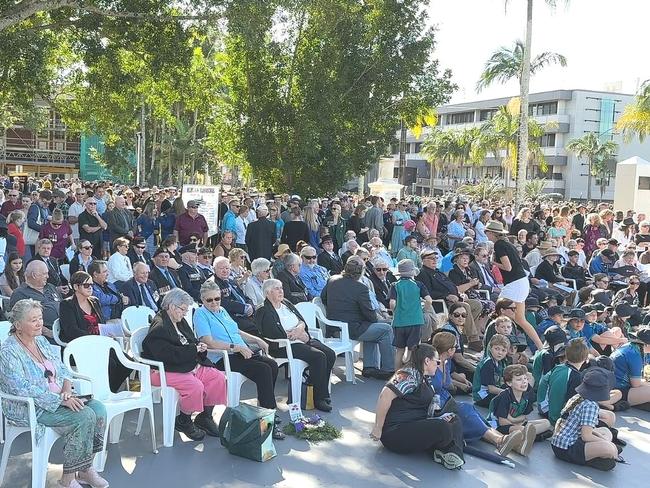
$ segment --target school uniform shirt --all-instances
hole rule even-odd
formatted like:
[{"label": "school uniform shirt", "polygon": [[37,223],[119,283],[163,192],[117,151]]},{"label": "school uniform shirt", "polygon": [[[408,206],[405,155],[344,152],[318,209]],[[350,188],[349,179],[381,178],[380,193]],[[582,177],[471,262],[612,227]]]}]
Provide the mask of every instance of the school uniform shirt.
[{"label": "school uniform shirt", "polygon": [[461,335],[459,331],[453,323],[449,322],[442,327],[442,331],[443,330],[453,333],[456,339],[455,349],[455,353],[464,354],[464,347]]},{"label": "school uniform shirt", "polygon": [[540,409],[543,413],[548,413],[548,419],[553,426],[560,417],[562,409],[568,400],[575,395],[575,388],[581,384],[582,376],[580,372],[572,366],[565,364],[559,364],[553,368],[550,372],[543,376],[538,387],[537,399]]},{"label": "school uniform shirt", "polygon": [[424,316],[420,300],[428,296],[428,291],[423,283],[417,282],[412,278],[401,278],[391,285],[389,293],[389,300],[395,300],[396,302],[392,323],[392,327],[424,326]]},{"label": "school uniform shirt", "polygon": [[534,384],[538,385],[541,379],[541,377],[551,371],[555,365],[555,357],[549,350],[545,349],[541,349],[536,351],[533,357],[533,370],[532,372],[534,380]]},{"label": "school uniform shirt", "polygon": [[514,418],[530,414],[533,410],[534,401],[533,390],[530,385],[526,391],[522,393],[521,397],[518,401],[511,387],[508,387],[503,391],[492,399],[489,406],[488,421],[494,428],[499,427],[499,418],[506,418],[510,416]]},{"label": "school uniform shirt", "polygon": [[595,322],[593,323],[589,322],[585,322],[584,328],[582,329],[582,333],[583,337],[587,340],[589,347],[593,348],[592,337],[595,335],[599,335],[609,330],[609,328],[604,324]]},{"label": "school uniform shirt", "polygon": [[631,386],[631,378],[642,379],[643,363],[643,358],[639,350],[639,347],[632,343],[627,343],[615,350],[610,356],[614,364],[614,373],[616,380],[616,389],[629,389]]},{"label": "school uniform shirt", "polygon": [[505,367],[505,361],[495,361],[488,352],[485,357],[477,364],[473,379],[473,383],[472,394],[474,402],[480,401],[491,395],[488,391],[488,386],[492,386],[501,387],[503,383],[503,371]]},{"label": "school uniform shirt", "polygon": [[575,444],[581,434],[581,430],[583,426],[597,427],[598,421],[599,407],[596,402],[589,400],[584,400],[574,408],[569,414],[561,429],[554,434],[550,441],[553,446],[563,449],[567,449]]}]

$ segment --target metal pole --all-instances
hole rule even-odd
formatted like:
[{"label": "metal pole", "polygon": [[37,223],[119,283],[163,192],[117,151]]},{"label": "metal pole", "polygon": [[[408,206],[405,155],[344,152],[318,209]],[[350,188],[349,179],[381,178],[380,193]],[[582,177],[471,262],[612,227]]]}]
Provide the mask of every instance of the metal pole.
[{"label": "metal pole", "polygon": [[136,134],[136,185],[140,185],[140,178],[141,156],[141,133],[139,132],[137,133]]}]

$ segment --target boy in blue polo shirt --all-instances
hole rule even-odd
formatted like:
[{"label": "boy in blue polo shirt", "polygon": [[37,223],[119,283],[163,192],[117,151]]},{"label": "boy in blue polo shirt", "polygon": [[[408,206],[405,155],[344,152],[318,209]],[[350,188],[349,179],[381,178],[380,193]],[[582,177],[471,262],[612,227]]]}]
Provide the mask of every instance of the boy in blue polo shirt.
[{"label": "boy in blue polo shirt", "polygon": [[611,354],[612,350],[612,346],[618,346],[626,343],[628,341],[624,338],[615,336],[610,329],[603,323],[598,323],[598,308],[593,305],[585,305],[581,307],[586,314],[584,327],[582,330],[582,335],[588,342],[590,349],[590,353],[595,357],[601,354]]},{"label": "boy in blue polo shirt", "polygon": [[391,285],[389,293],[389,304],[393,314],[392,326],[394,334],[393,345],[396,349],[395,362],[395,371],[399,370],[409,359],[404,357],[405,350],[408,349],[408,357],[413,348],[419,344],[421,339],[421,330],[425,323],[421,300],[425,300],[425,307],[429,311],[432,307],[432,300],[424,284],[413,279],[417,272],[414,262],[408,258],[399,262],[397,275],[400,279]]},{"label": "boy in blue polo shirt", "polygon": [[506,365],[505,360],[510,347],[510,342],[508,338],[500,334],[495,334],[490,341],[484,358],[477,364],[473,379],[472,395],[475,404],[479,406],[487,407],[492,399],[497,395],[503,391],[503,372]]},{"label": "boy in blue polo shirt", "polygon": [[488,421],[500,432],[506,435],[517,430],[523,433],[523,442],[513,449],[523,456],[528,456],[538,435],[551,431],[551,424],[547,419],[528,420],[527,416],[532,412],[535,399],[532,389],[528,381],[528,372],[526,367],[522,365],[510,365],[505,368],[503,376],[507,388],[494,398],[490,403]]},{"label": "boy in blue polo shirt", "polygon": [[630,333],[630,341],[622,346],[618,347],[610,356],[614,364],[614,373],[616,380],[616,388],[622,392],[622,399],[627,401],[631,406],[645,410],[650,410],[650,384],[643,378],[644,362],[644,356],[650,353],[650,327],[644,325],[635,333]]}]

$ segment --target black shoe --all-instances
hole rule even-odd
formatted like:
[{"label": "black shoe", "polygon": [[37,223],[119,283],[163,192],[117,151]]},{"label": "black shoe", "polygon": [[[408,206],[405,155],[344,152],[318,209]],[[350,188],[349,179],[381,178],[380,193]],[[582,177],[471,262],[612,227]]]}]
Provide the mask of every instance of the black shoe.
[{"label": "black shoe", "polygon": [[184,434],[192,440],[197,441],[202,440],[205,436],[205,431],[197,427],[191,420],[185,423],[183,422],[179,422],[177,418],[174,429]]},{"label": "black shoe", "polygon": [[219,429],[213,419],[211,415],[207,415],[200,412],[195,418],[194,423],[197,427],[204,431],[208,435],[214,437],[219,437]]},{"label": "black shoe", "polygon": [[615,467],[616,463],[616,459],[606,458],[595,458],[590,460],[585,463],[586,465],[602,471],[607,471],[611,470]]},{"label": "black shoe", "polygon": [[328,403],[323,400],[319,400],[314,402],[314,407],[318,410],[325,412],[331,412],[332,408],[332,405]]},{"label": "black shoe", "polygon": [[376,368],[363,368],[362,372],[362,376],[368,378],[374,378],[376,374],[379,370]]},{"label": "black shoe", "polygon": [[628,402],[624,400],[620,400],[614,404],[613,405],[613,411],[615,412],[628,410],[631,406],[630,406],[629,402]]},{"label": "black shoe", "polygon": [[362,371],[362,376],[372,378],[383,380],[385,381],[390,379],[394,373],[393,371],[388,371],[375,368],[364,368]]},{"label": "black shoe", "polygon": [[272,432],[272,438],[275,440],[283,440],[287,437],[286,436],[282,431],[277,423],[274,423],[274,424]]},{"label": "black shoe", "polygon": [[276,414],[274,418],[274,423],[275,425],[279,425],[282,424],[282,419]]},{"label": "black shoe", "polygon": [[639,404],[634,406],[634,408],[640,409],[646,411],[650,411],[650,402],[646,402],[646,403]]},{"label": "black shoe", "polygon": [[539,442],[544,441],[549,438],[553,436],[553,432],[549,430],[541,433],[536,436],[535,441],[535,442]]},{"label": "black shoe", "polygon": [[627,442],[619,438],[619,433],[618,429],[614,428],[609,428],[609,429],[612,434],[612,442],[616,445],[622,447],[623,447],[627,446]]}]

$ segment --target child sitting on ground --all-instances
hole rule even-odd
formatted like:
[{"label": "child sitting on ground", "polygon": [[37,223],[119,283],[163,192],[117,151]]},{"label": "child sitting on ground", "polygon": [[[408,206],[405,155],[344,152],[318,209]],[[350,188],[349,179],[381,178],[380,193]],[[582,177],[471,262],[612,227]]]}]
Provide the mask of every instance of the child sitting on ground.
[{"label": "child sitting on ground", "polygon": [[611,346],[619,346],[627,342],[620,328],[609,329],[605,323],[598,321],[599,312],[597,307],[593,305],[585,305],[581,307],[586,314],[584,327],[582,330],[582,336],[585,337],[590,348],[590,353],[595,357],[602,354],[610,355],[613,350]]},{"label": "child sitting on ground", "polygon": [[524,365],[510,365],[504,369],[504,381],[507,387],[490,402],[488,420],[501,434],[507,434],[517,431],[523,432],[523,438],[521,444],[514,447],[515,451],[524,456],[528,456],[538,435],[542,434],[551,430],[550,422],[546,419],[528,420],[527,415],[532,412],[535,399],[528,381],[528,371]]},{"label": "child sitting on ground", "polygon": [[508,337],[513,333],[513,322],[509,317],[505,316],[499,316],[494,320],[493,324],[491,324],[494,328],[492,333],[486,332],[484,336],[484,350],[486,351],[488,348],[488,344],[493,335],[497,333]]},{"label": "child sitting on ground", "polygon": [[542,376],[549,372],[560,362],[560,358],[564,357],[564,351],[567,341],[567,337],[565,331],[558,326],[555,325],[548,328],[544,333],[545,345],[543,349],[537,351],[533,357],[533,376],[535,385],[539,385]]},{"label": "child sitting on ground", "polygon": [[629,405],[645,410],[650,410],[650,384],[647,380],[643,378],[644,360],[645,355],[650,353],[650,327],[643,326],[638,329],[636,333],[631,333],[629,342],[617,348],[610,357],[614,364],[614,371],[616,383],[616,388],[621,391],[623,400],[629,402]]},{"label": "child sitting on ground", "polygon": [[554,434],[551,440],[552,449],[557,458],[573,464],[590,466],[604,471],[613,469],[619,454],[617,447],[612,441],[612,434],[607,428],[597,427],[599,419],[599,401],[604,401],[609,398],[610,380],[608,372],[601,368],[590,368],[586,373],[581,383],[576,389],[576,395],[571,398],[561,412],[561,417],[554,430]]},{"label": "child sitting on ground", "polygon": [[475,404],[479,406],[487,407],[492,399],[497,395],[503,391],[503,371],[505,367],[505,359],[508,353],[510,345],[510,341],[506,336],[499,334],[495,334],[490,341],[486,350],[485,357],[477,364],[473,379],[472,395]]},{"label": "child sitting on ground", "polygon": [[[420,282],[416,282],[413,278],[417,273],[417,269],[411,259],[404,259],[399,262],[397,275],[400,279],[391,285],[389,293],[390,307],[393,312],[392,328],[394,332],[393,345],[396,349],[395,354],[395,371],[399,369],[410,360],[410,351],[421,342],[421,329],[425,323],[421,299],[425,300],[425,308],[430,310],[432,306],[432,300],[425,285]],[[405,349],[409,350],[408,357],[404,358]]]},{"label": "child sitting on ground", "polygon": [[547,318],[540,322],[537,327],[536,330],[539,336],[542,337],[547,329],[551,327],[556,326],[560,328],[562,327],[564,311],[561,307],[558,306],[548,307]]}]

